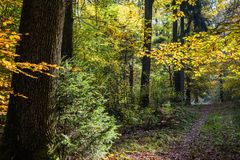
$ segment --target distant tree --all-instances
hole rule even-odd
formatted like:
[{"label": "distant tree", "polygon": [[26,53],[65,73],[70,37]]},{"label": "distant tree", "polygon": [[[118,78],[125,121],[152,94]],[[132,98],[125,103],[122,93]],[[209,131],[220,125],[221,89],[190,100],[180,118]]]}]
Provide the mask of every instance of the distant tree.
[{"label": "distant tree", "polygon": [[[201,10],[202,12],[202,2],[199,0],[197,0],[196,3],[197,4],[193,6],[188,4],[187,3],[185,12],[186,16],[189,20],[186,31],[185,29],[185,34],[189,35],[189,34],[191,30],[191,23],[193,23],[193,27],[192,31],[195,32],[200,32],[207,31],[206,19],[203,16]],[[186,75],[186,104],[190,105],[191,103],[191,83],[195,83],[194,82],[191,78],[190,75]],[[197,91],[194,95],[195,101],[198,101],[198,94]]]},{"label": "distant tree", "polygon": [[140,102],[142,107],[147,107],[149,104],[149,90],[150,74],[151,60],[149,56],[148,55],[150,54],[151,50],[152,29],[152,16],[153,6],[154,0],[145,0],[145,17],[144,15],[145,20],[144,37],[144,44],[145,54],[146,54],[142,59],[142,66],[141,85]]},{"label": "distant tree", "polygon": [[[174,74],[174,83],[176,98],[175,96],[175,101],[178,102],[182,101],[184,98],[184,72],[182,68],[180,71],[175,71]],[[172,42],[178,42],[178,22],[177,20],[173,22],[172,38]],[[183,44],[184,30],[184,17],[181,17],[180,20],[180,39]],[[182,2],[180,9],[182,12],[183,10],[183,4]],[[177,14],[177,10],[176,8],[173,12],[173,14]],[[173,0],[172,5],[176,5],[176,1],[174,0]]]},{"label": "distant tree", "polygon": [[[27,160],[45,160],[50,159],[50,152],[53,142],[53,136],[52,136],[55,118],[54,114],[55,110],[54,94],[55,94],[56,83],[54,78],[38,72],[34,72],[26,69],[25,72],[38,78],[33,78],[20,74],[13,74],[12,81],[12,85],[15,95],[11,95],[10,99],[4,136],[4,148],[6,152],[0,155],[0,159],[11,160],[18,160],[22,159]],[[37,64],[43,62],[50,64],[59,64],[61,49],[64,15],[64,0],[24,0],[23,4],[21,20],[19,32],[23,35],[20,43],[16,51],[21,56],[16,59],[17,62],[28,62]],[[49,73],[51,74],[55,74],[55,70],[51,69]],[[27,97],[19,96],[15,94],[21,94]]]}]

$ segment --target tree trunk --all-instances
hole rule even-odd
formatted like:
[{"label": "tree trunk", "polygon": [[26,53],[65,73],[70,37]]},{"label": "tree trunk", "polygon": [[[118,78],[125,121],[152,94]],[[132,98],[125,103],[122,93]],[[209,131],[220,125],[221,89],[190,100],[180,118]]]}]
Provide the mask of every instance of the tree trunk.
[{"label": "tree trunk", "polygon": [[[182,92],[181,94],[182,89],[184,89],[182,85],[183,82],[184,84],[184,80],[182,80],[183,76],[184,78],[183,71],[175,71],[174,74],[174,85],[176,97],[175,95],[175,101],[177,102],[181,101],[182,97]],[[177,42],[178,40],[178,22],[177,20],[173,22],[172,35],[172,42]],[[172,4],[174,5],[177,3],[175,2],[177,1],[173,0]],[[173,12],[173,14],[176,14],[177,12],[176,8]],[[181,20],[181,30],[182,28],[182,18]],[[182,34],[182,31],[181,32]]]},{"label": "tree trunk", "polygon": [[194,97],[195,99],[195,104],[198,104],[199,102],[198,93],[195,93]]},{"label": "tree trunk", "polygon": [[[174,76],[175,91],[176,95],[176,102],[182,102],[184,99],[184,69],[179,70],[181,71],[175,71]],[[184,25],[184,17],[181,17],[180,20],[180,40],[181,44],[184,44],[184,38],[185,34]],[[173,42],[177,42],[177,25],[178,27],[177,21],[173,23]],[[180,10],[183,11],[184,11],[184,3],[183,1],[180,7]],[[175,10],[173,12],[175,15],[177,11]],[[175,1],[173,1],[173,4],[175,4]]]},{"label": "tree trunk", "polygon": [[[177,42],[178,40],[178,29],[177,31],[178,27],[178,21],[177,20],[173,22],[172,29],[172,42]],[[173,14],[176,14],[177,12],[176,8],[174,11],[173,9]],[[176,4],[175,0],[173,0],[172,4],[175,5]]]},{"label": "tree trunk", "polygon": [[[192,80],[191,79],[190,74],[186,74],[186,105],[191,105],[191,84]],[[185,36],[189,36],[191,26],[192,22],[191,17],[188,17],[188,21],[187,26],[185,32]],[[190,71],[190,69],[188,66],[187,70]]]},{"label": "tree trunk", "polygon": [[218,98],[220,98],[220,102],[223,103],[224,101],[224,97],[223,84],[224,83],[223,80],[223,76],[221,73],[219,77],[220,93],[220,97]]},{"label": "tree trunk", "polygon": [[186,78],[186,103],[187,105],[191,105],[191,80],[189,75],[187,75]]},{"label": "tree trunk", "polygon": [[142,59],[142,66],[141,85],[141,95],[140,99],[141,103],[141,107],[147,107],[149,104],[149,91],[150,73],[151,59],[146,55],[149,55],[151,51],[151,47],[152,31],[152,9],[154,0],[145,0],[145,17],[144,39],[144,49],[146,50],[145,53],[146,54]]},{"label": "tree trunk", "polygon": [[194,5],[193,8],[193,18],[194,28],[194,32],[200,32],[207,31],[207,28],[206,21],[201,12],[202,8],[202,4],[201,0],[197,0],[196,3],[195,7]]},{"label": "tree trunk", "polygon": [[176,102],[180,102],[183,101],[184,97],[184,70],[182,69],[179,71],[175,71],[174,76],[175,87],[176,97]]},{"label": "tree trunk", "polygon": [[[53,146],[53,130],[55,118],[54,114],[55,110],[54,93],[55,95],[56,82],[53,78],[40,73],[36,73],[26,70],[26,72],[37,77],[36,79],[25,76],[21,74],[13,74],[12,82],[12,86],[15,94],[19,93],[29,98],[24,98],[20,96],[11,95],[9,105],[7,116],[7,120],[4,137],[4,147],[6,151],[4,155],[0,154],[7,160],[9,159],[14,160],[45,160],[50,159],[49,149]],[[39,63],[44,62],[51,64],[59,64],[61,49],[64,15],[64,0],[23,0],[23,6],[19,33],[20,32],[24,35],[17,49],[17,54],[18,52],[21,56],[15,60],[21,62]],[[55,70],[51,68],[50,73],[55,74]]]},{"label": "tree trunk", "polygon": [[173,88],[173,82],[172,71],[171,66],[168,66],[169,82],[169,85],[172,90]]},{"label": "tree trunk", "polygon": [[66,8],[64,22],[63,35],[62,46],[61,57],[65,59],[67,59],[72,58],[73,54],[73,5],[72,1],[69,1],[64,4],[66,4],[65,7]]},{"label": "tree trunk", "polygon": [[[180,73],[179,77],[180,75],[180,80],[179,84],[180,82],[179,86],[180,84],[180,89],[179,91],[181,95],[181,100],[184,101],[184,95],[185,85],[184,87],[185,81],[185,77],[184,68],[183,68],[178,72],[180,72],[179,75]],[[180,36],[180,40],[182,45],[184,44],[185,30],[185,26],[184,21],[185,17],[181,17],[180,22],[180,30],[181,28]],[[181,7],[180,5],[180,10],[184,12],[185,2],[182,2]],[[184,52],[183,54],[185,54]]]},{"label": "tree trunk", "polygon": [[134,88],[134,57],[132,53],[131,58],[131,59],[129,63],[129,79],[130,93],[131,103],[134,103],[133,86]]}]

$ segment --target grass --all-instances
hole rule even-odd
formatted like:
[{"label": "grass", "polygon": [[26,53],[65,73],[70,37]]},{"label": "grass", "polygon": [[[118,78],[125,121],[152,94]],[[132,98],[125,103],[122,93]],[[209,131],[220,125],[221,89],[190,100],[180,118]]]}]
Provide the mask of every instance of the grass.
[{"label": "grass", "polygon": [[195,140],[194,144],[191,148],[191,151],[192,159],[201,157],[201,159],[210,159],[208,160],[221,159],[227,160],[238,159],[240,156],[240,149],[239,151],[240,145],[240,109],[238,106],[234,106],[228,105],[230,106],[224,106],[217,108],[217,110],[211,114],[210,114],[206,123],[203,127],[201,131],[200,136]]}]

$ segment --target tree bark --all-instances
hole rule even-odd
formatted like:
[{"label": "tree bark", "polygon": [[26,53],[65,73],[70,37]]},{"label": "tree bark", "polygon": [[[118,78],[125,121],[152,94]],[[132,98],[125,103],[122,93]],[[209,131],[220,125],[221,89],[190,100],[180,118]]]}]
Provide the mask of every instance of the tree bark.
[{"label": "tree bark", "polygon": [[187,75],[186,78],[186,105],[191,105],[191,80],[189,75]]},{"label": "tree bark", "polygon": [[[191,105],[191,99],[192,101],[191,92],[191,84],[192,80],[191,79],[190,74],[186,74],[186,105]],[[185,31],[185,35],[187,36],[189,35],[192,21],[192,19],[191,21],[192,17],[188,17],[188,21],[187,26]],[[191,71],[189,70],[191,69],[187,68],[188,71]]]},{"label": "tree bark", "polygon": [[145,53],[146,54],[142,59],[142,66],[141,85],[141,89],[140,93],[141,95],[140,99],[141,107],[147,107],[149,104],[149,91],[150,73],[151,60],[150,57],[148,55],[150,54],[151,50],[152,29],[152,9],[154,1],[155,0],[145,0],[145,14],[144,19],[145,17],[144,30],[144,49],[146,50]]},{"label": "tree bark", "polygon": [[129,79],[130,93],[131,103],[134,103],[134,96],[133,92],[134,82],[134,57],[132,53],[131,58],[131,59],[129,63]]},{"label": "tree bark", "polygon": [[[33,79],[22,74],[13,74],[12,82],[12,86],[15,94],[20,93],[28,98],[24,98],[20,96],[11,95],[10,99],[4,136],[4,147],[6,151],[5,154],[0,154],[7,160],[45,160],[50,159],[49,149],[53,146],[53,130],[55,118],[54,114],[55,110],[55,106],[54,97],[56,85],[56,80],[49,76],[39,73],[35,73],[28,70],[24,70],[28,73],[38,77]],[[60,58],[64,16],[64,0],[24,0],[23,4],[21,20],[19,32],[23,34],[21,42],[16,51],[21,56],[15,60],[21,62],[39,63],[44,62],[51,64],[59,64]],[[55,74],[56,72],[53,68],[48,72]]]},{"label": "tree bark", "polygon": [[223,79],[223,75],[221,73],[219,77],[220,93],[219,98],[220,98],[220,102],[223,103],[224,101],[224,96],[223,83],[224,83]]},{"label": "tree bark", "polygon": [[[178,40],[178,21],[177,20],[173,22],[172,29],[172,42],[177,42]],[[176,8],[174,11],[173,9],[173,14],[176,14],[177,12]],[[172,4],[174,5],[177,3],[175,2],[177,1],[173,0]]]},{"label": "tree bark", "polygon": [[73,54],[73,4],[71,0],[64,3],[66,4],[65,9],[66,7],[64,22],[63,34],[62,47],[61,56],[63,59],[67,59],[72,58]]},{"label": "tree bark", "polygon": [[[183,70],[179,70],[181,71],[175,71],[174,74],[174,80],[175,96],[175,100],[176,102],[180,102],[182,98],[182,90],[184,90],[184,74]],[[172,42],[178,42],[178,22],[177,20],[173,22],[172,35]],[[184,19],[181,18],[180,26],[181,28],[181,37],[182,35],[182,26],[183,28],[185,27],[181,25],[183,24],[184,26]],[[177,12],[176,8],[174,11],[173,9],[173,14],[176,14]],[[176,1],[174,0],[172,2],[173,5],[177,4],[176,3]]]}]

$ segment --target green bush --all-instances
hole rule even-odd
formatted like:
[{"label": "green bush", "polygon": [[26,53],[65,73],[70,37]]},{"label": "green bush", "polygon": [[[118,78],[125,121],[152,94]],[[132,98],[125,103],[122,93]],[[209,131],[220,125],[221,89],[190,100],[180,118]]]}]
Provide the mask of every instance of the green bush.
[{"label": "green bush", "polygon": [[90,75],[80,71],[76,68],[72,68],[70,63],[66,63],[64,67],[65,69],[60,71],[59,85],[57,89],[57,98],[58,118],[58,122],[56,126],[57,140],[58,144],[57,146],[57,150],[59,154],[62,159],[85,159],[83,160],[92,159],[98,159],[106,154],[110,148],[112,144],[114,139],[116,139],[118,135],[116,131],[117,127],[115,124],[115,119],[107,114],[104,108],[104,104],[106,101],[99,91],[99,87],[94,83],[95,79]]}]

